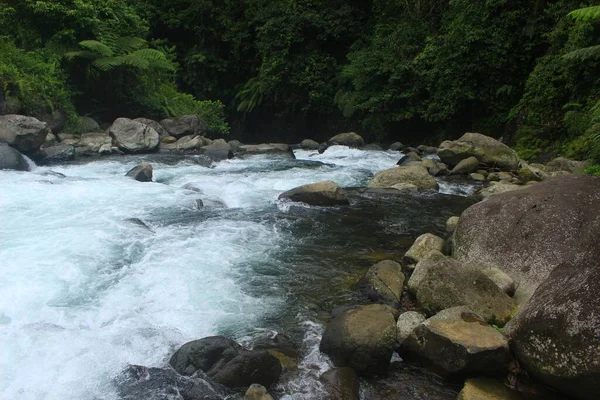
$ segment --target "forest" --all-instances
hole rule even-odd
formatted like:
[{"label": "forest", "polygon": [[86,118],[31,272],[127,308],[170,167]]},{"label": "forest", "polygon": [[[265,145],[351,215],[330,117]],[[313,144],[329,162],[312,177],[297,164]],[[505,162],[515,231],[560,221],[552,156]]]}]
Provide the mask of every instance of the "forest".
[{"label": "forest", "polygon": [[574,158],[599,158],[600,128],[600,7],[589,1],[557,0],[187,0],[0,0],[0,102],[4,113],[18,112],[36,116],[63,113],[69,130],[76,134],[82,115],[106,124],[118,117],[144,117],[158,119],[185,114],[200,114],[215,137],[227,135],[246,141],[274,141],[297,142],[304,138],[321,140],[337,132],[354,129],[371,142],[435,143],[471,130],[502,138],[515,147],[523,159],[542,160],[558,155]]}]

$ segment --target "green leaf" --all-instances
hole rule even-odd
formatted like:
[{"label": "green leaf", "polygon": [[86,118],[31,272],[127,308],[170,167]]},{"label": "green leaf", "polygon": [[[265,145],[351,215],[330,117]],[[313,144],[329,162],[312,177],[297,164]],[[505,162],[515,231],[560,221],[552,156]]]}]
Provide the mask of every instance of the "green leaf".
[{"label": "green leaf", "polygon": [[99,54],[105,57],[112,57],[114,54],[112,50],[105,44],[99,41],[95,40],[87,40],[79,42],[80,46],[85,49]]}]

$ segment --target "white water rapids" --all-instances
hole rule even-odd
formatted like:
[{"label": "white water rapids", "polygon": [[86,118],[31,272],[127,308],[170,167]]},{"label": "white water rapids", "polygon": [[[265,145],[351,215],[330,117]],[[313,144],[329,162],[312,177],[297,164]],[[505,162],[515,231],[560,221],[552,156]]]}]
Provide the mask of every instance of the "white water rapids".
[{"label": "white water rapids", "polygon": [[[328,164],[277,162],[265,157],[224,161],[209,169],[185,160],[170,165],[152,161],[155,183],[140,183],[124,176],[142,157],[130,157],[51,167],[39,167],[31,172],[0,171],[0,398],[8,400],[79,400],[116,398],[111,381],[128,363],[163,367],[176,347],[188,341],[215,334],[224,334],[238,339],[264,329],[264,317],[285,304],[287,294],[274,284],[271,290],[258,296],[244,289],[239,280],[251,279],[246,266],[275,261],[278,249],[294,245],[294,237],[265,216],[277,209],[277,197],[281,192],[299,185],[330,179],[344,187],[363,186],[374,172],[394,166],[399,153],[352,150],[337,146],[320,155],[315,152],[296,151],[297,159],[320,161]],[[302,383],[288,385],[289,396],[303,391]],[[307,322],[307,341],[311,332],[320,333],[320,325]],[[320,362],[313,345],[310,356],[312,362]],[[197,210],[196,199],[203,199],[205,209]],[[130,218],[140,218],[150,229],[136,223]]]}]

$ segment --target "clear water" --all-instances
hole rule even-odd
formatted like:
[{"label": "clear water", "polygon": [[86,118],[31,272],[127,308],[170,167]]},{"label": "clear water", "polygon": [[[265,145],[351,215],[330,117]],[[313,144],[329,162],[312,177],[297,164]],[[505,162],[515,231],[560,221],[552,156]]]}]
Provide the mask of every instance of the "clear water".
[{"label": "clear water", "polygon": [[[0,391],[1,399],[60,400],[115,399],[112,380],[128,363],[162,367],[179,344],[209,335],[222,334],[241,340],[266,331],[284,331],[298,340],[303,355],[298,373],[281,383],[275,392],[287,399],[318,398],[320,387],[317,378],[330,364],[317,350],[325,316],[334,307],[356,301],[348,283],[366,268],[355,258],[375,252],[401,252],[415,235],[428,231],[441,232],[446,218],[463,210],[469,203],[453,196],[432,195],[379,198],[352,191],[352,207],[328,209],[297,207],[277,203],[279,193],[302,184],[330,179],[345,187],[363,187],[374,172],[394,166],[399,153],[353,150],[337,146],[322,154],[297,150],[297,160],[258,156],[250,159],[224,161],[212,168],[201,167],[191,159],[169,160],[154,156],[104,159],[86,163],[36,168],[32,173],[0,171]],[[153,163],[155,183],[139,183],[123,176],[143,158]],[[202,199],[206,207],[198,210],[196,200]],[[148,226],[144,227],[129,219],[138,218]],[[446,194],[454,191],[452,185],[443,187]]]}]

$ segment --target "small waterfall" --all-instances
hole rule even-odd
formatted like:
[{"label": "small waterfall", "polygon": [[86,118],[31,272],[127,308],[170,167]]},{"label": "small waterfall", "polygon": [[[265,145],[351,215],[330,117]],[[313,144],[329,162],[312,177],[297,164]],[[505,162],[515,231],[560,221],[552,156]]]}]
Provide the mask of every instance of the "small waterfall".
[{"label": "small waterfall", "polygon": [[24,158],[28,166],[29,170],[29,171],[33,171],[33,170],[37,169],[37,166],[34,161],[27,156],[23,154],[23,158]]}]

